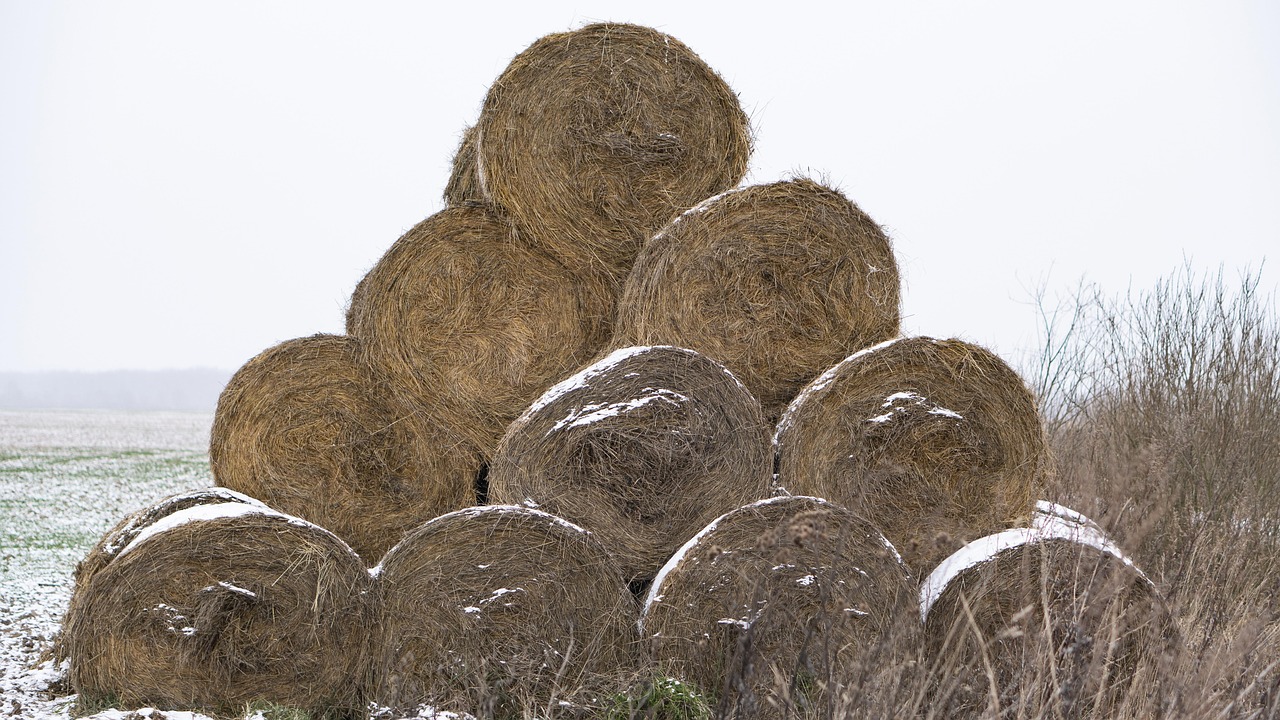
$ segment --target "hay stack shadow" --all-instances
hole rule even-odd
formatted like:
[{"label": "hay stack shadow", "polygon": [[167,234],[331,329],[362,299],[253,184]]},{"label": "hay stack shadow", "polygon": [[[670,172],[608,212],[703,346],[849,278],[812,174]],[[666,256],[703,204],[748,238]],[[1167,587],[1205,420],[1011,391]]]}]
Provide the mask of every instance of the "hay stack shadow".
[{"label": "hay stack shadow", "polygon": [[[134,517],[154,517],[155,522],[139,529],[108,563],[77,584],[64,622],[62,646],[69,662],[68,680],[82,699],[107,698],[135,707],[200,708],[240,713],[248,702],[268,701],[320,713],[363,713],[369,650],[366,629],[374,617],[369,573],[349,546],[323,528],[257,504],[238,500],[215,503],[200,502],[169,513],[142,513]],[[171,498],[156,507],[173,508],[186,503]]]},{"label": "hay stack shadow", "polygon": [[[658,672],[686,680],[717,700],[720,717],[833,716],[836,703],[850,687],[879,681],[865,675],[902,673],[902,664],[885,662],[884,644],[897,642],[908,648],[916,638],[914,610],[915,584],[893,546],[871,524],[846,509],[816,498],[788,495],[760,501],[732,511],[709,524],[675,553],[654,581],[641,615],[641,632]],[[876,654],[876,667],[869,668],[865,658]]]},{"label": "hay stack shadow", "polygon": [[473,504],[474,478],[482,464],[479,454],[458,443],[440,442],[439,437],[448,435],[452,418],[431,418],[426,410],[406,411],[395,406],[390,389],[360,360],[360,343],[351,337],[323,334],[287,341],[262,352],[237,371],[220,396],[211,433],[209,456],[216,483],[256,498],[279,511],[298,516],[331,530],[372,562],[398,541],[405,531],[433,516]]},{"label": "hay stack shadow", "polygon": [[800,389],[827,368],[856,351],[899,335],[900,279],[890,241],[878,225],[840,192],[806,179],[740,188],[706,200],[669,224],[644,246],[624,286],[612,345],[670,344],[694,349],[720,361],[733,371],[760,401],[767,419],[773,424]]},{"label": "hay stack shadow", "polygon": [[886,342],[851,355],[814,380],[791,404],[778,425],[774,439],[779,484],[790,492],[823,497],[856,511],[882,530],[900,551],[914,574],[920,578],[962,543],[1025,522],[1031,515],[1034,497],[1042,491],[1049,465],[1043,428],[1033,396],[1016,373],[992,352],[963,341],[914,337]]},{"label": "hay stack shadow", "polygon": [[471,713],[479,717],[543,715],[597,699],[635,671],[638,653],[634,636],[635,604],[612,557],[592,533],[550,514],[524,507],[494,505],[460,510],[423,524],[389,552],[375,572],[383,609],[380,621],[380,648],[371,697],[374,706],[410,714],[427,705]]},{"label": "hay stack shadow", "polygon": [[1153,582],[1092,522],[1079,513],[1042,501],[1028,526],[977,539],[947,558],[921,583],[920,610],[924,626],[925,658],[931,673],[932,711],[948,717],[971,717],[1032,711],[1065,718],[1112,717],[1121,712],[1123,703],[1134,698],[1161,697],[1160,673],[1153,670],[1172,661],[1180,646],[1180,638],[1169,610]]},{"label": "hay stack shadow", "polygon": [[497,503],[529,503],[594,531],[617,558],[628,580],[643,583],[651,578],[676,548],[719,514],[768,495],[771,473],[768,431],[757,403],[744,386],[719,363],[687,349],[663,346],[625,348],[613,352],[546,391],[508,430],[497,449],[488,477],[490,497]]}]

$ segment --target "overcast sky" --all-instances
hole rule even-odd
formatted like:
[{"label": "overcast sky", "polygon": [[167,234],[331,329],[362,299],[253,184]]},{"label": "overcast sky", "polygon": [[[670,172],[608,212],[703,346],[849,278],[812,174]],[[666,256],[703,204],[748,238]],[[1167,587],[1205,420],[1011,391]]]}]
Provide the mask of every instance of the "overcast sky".
[{"label": "overcast sky", "polygon": [[316,332],[341,332],[343,308],[357,280],[404,231],[437,209],[459,135],[475,118],[487,87],[514,55],[543,35],[603,19],[648,24],[683,40],[730,83],[751,117],[757,141],[749,184],[809,173],[835,184],[890,232],[903,274],[904,326],[909,333],[969,339],[1012,357],[1035,336],[1028,289],[1042,283],[1066,291],[1082,276],[1116,290],[1147,287],[1189,258],[1197,265],[1236,271],[1270,262],[1263,279],[1274,288],[1280,238],[1280,3],[1257,2],[944,2],[738,3],[719,9],[692,2],[353,3],[295,2],[0,2],[0,371],[237,367],[271,344]]}]

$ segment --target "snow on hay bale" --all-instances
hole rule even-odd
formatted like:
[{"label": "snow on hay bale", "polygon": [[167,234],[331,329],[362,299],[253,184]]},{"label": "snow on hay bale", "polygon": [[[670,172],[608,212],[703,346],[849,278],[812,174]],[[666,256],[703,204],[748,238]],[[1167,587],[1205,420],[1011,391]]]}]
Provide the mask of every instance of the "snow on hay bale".
[{"label": "snow on hay bale", "polygon": [[76,586],[87,584],[94,575],[109,563],[144,530],[168,515],[196,506],[229,503],[243,503],[258,507],[267,507],[259,500],[225,488],[213,487],[170,496],[150,506],[142,508],[127,516],[110,529],[76,566],[74,577]]},{"label": "snow on hay bale", "polygon": [[481,452],[490,453],[508,424],[554,382],[579,367],[604,346],[614,296],[601,281],[568,270],[543,253],[530,248],[512,228],[483,206],[452,207],[424,220],[398,239],[361,281],[353,295],[347,317],[347,332],[361,340],[362,355],[371,367],[388,379],[404,408],[424,408],[460,419],[453,427]]},{"label": "snow on hay bale", "polygon": [[974,717],[1024,703],[1058,717],[1111,717],[1114,702],[1130,691],[1146,696],[1153,688],[1140,686],[1138,669],[1142,663],[1166,661],[1178,648],[1178,634],[1168,609],[1154,585],[1096,524],[1074,511],[1042,500],[1027,527],[1006,530],[971,542],[942,562],[921,585],[919,599],[925,635],[926,660],[931,668],[936,712],[947,717]]},{"label": "snow on hay bale", "polygon": [[135,534],[110,562],[76,587],[64,621],[61,643],[69,661],[68,680],[82,699],[109,699],[133,706],[204,708],[241,713],[247,703],[262,700],[320,713],[328,711],[355,712],[363,710],[368,654],[366,629],[373,618],[370,602],[372,581],[359,557],[337,537],[318,526],[253,503],[234,501],[190,506],[163,516]]},{"label": "snow on hay bale", "polygon": [[545,712],[558,701],[578,702],[636,668],[634,631],[635,605],[614,559],[590,532],[547,513],[524,507],[492,505],[457,511],[429,521],[413,531],[387,555],[375,572],[383,607],[381,653],[375,665],[371,702],[407,714],[424,705],[442,706],[482,716]]},{"label": "snow on hay bale", "polygon": [[767,416],[774,421],[804,385],[849,353],[899,335],[899,277],[891,243],[879,226],[841,193],[805,178],[735,190],[706,200],[671,223],[645,246],[627,279],[619,306],[613,346],[662,343],[689,347],[717,359],[731,369],[759,399]]},{"label": "snow on hay bale", "polygon": [[474,126],[470,126],[464,132],[458,148],[451,164],[451,172],[443,193],[443,198],[448,206],[454,206],[472,202],[484,202],[484,196],[478,175],[476,144],[476,131]]},{"label": "snow on hay bale", "polygon": [[[836,698],[856,674],[867,671],[859,659],[882,643],[915,638],[914,585],[894,547],[868,522],[848,510],[818,498],[783,496],[753,503],[716,519],[690,540],[665,565],[651,587],[640,621],[641,634],[661,672],[675,675],[720,698],[720,708],[740,717],[794,714],[797,703],[818,704]],[[782,696],[787,689],[811,688],[810,697]],[[884,666],[876,672],[896,672],[902,669]]]},{"label": "snow on hay bale", "polygon": [[650,28],[626,24],[602,23],[541,38],[517,56],[489,89],[477,123],[479,175],[486,197],[509,213],[517,225],[549,244],[551,251],[572,264],[611,271],[620,282],[644,241],[677,214],[709,196],[735,186],[745,174],[750,152],[750,126],[735,94],[723,80],[682,42]]},{"label": "snow on hay bale", "polygon": [[336,532],[372,564],[411,527],[426,519],[474,503],[474,477],[482,463],[478,457],[429,435],[445,425],[399,416],[388,392],[356,357],[358,342],[350,337],[323,334],[286,341],[257,355],[236,372],[220,396],[211,433],[210,460],[216,484],[250,495],[281,511],[304,518]]},{"label": "snow on hay bale", "polygon": [[683,348],[659,346],[618,349],[548,390],[506,432],[490,465],[489,492],[494,501],[513,504],[530,503],[594,531],[618,558],[628,580],[649,580],[678,546],[721,513],[769,495],[771,472],[768,432],[756,400],[728,370],[710,358]]},{"label": "snow on hay bale", "polygon": [[856,353],[828,370],[806,388],[787,409],[774,435],[779,484],[790,492],[820,496],[846,506],[870,519],[895,545],[919,577],[962,543],[1027,521],[1048,468],[1046,443],[1034,398],[1017,374],[992,352],[962,341],[918,337],[893,340]]}]

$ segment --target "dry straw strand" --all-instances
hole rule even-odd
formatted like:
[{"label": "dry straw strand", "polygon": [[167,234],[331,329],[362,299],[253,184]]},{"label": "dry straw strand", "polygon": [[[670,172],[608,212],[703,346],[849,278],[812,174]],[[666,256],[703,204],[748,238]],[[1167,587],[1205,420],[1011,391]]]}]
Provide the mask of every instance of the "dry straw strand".
[{"label": "dry straw strand", "polygon": [[322,334],[283,342],[254,357],[237,371],[219,398],[211,434],[210,459],[216,484],[250,495],[279,510],[308,520],[336,532],[372,564],[409,528],[436,515],[471,504],[474,500],[474,477],[481,463],[476,455],[437,440],[431,433],[441,426],[399,410],[385,386],[358,360],[359,342],[350,337]]},{"label": "dry straw strand", "polygon": [[684,348],[661,346],[618,349],[550,389],[511,425],[498,447],[489,473],[489,490],[493,500],[516,505],[527,501],[594,531],[616,556],[629,580],[648,580],[680,544],[721,513],[768,495],[771,472],[767,429],[755,399],[729,371],[709,358]]},{"label": "dry straw strand", "polygon": [[[902,642],[901,630],[915,628],[913,582],[895,549],[870,523],[844,508],[814,497],[784,496],[746,505],[717,519],[687,543],[668,562],[651,589],[641,618],[645,642],[661,672],[685,679],[717,698],[722,713],[738,717],[787,717],[802,710],[829,717],[832,704],[863,668],[860,659],[888,641]],[[877,673],[901,672],[901,665],[879,655]]]},{"label": "dry straw strand", "polygon": [[751,143],[749,122],[731,88],[689,48],[674,38],[647,27],[602,22],[544,37],[516,56],[487,93],[477,125],[479,174],[485,196],[509,213],[515,223],[575,267],[587,266],[609,273],[620,281],[644,241],[673,217],[708,196],[735,186],[746,172]]},{"label": "dry straw strand", "polygon": [[248,702],[268,701],[317,713],[362,711],[368,668],[367,626],[373,619],[371,580],[359,558],[344,542],[320,527],[251,503],[232,502],[191,506],[164,516],[140,533],[106,565],[76,587],[64,622],[62,643],[69,661],[68,681],[83,698],[111,698],[127,705],[241,711]]},{"label": "dry straw strand", "polygon": [[361,281],[353,295],[347,317],[347,333],[360,339],[363,359],[391,385],[398,403],[411,411],[421,409],[430,417],[451,418],[449,425],[461,441],[487,456],[510,422],[546,388],[587,361],[604,345],[614,297],[603,281],[572,272],[526,244],[513,228],[483,206],[467,205],[447,209],[424,220],[398,239]]},{"label": "dry straw strand", "polygon": [[401,712],[412,712],[425,704],[483,716],[540,712],[563,701],[570,703],[590,702],[613,678],[626,676],[636,668],[635,604],[611,555],[590,532],[549,514],[525,507],[494,505],[456,511],[423,524],[388,553],[376,576],[383,603],[381,654],[376,669],[372,703]]},{"label": "dry straw strand", "polygon": [[624,286],[612,345],[671,343],[700,351],[727,365],[758,396],[768,418],[774,422],[801,388],[826,369],[853,352],[899,335],[899,273],[890,240],[873,220],[838,191],[806,178],[738,189],[706,200],[663,229],[642,250]]},{"label": "dry straw strand", "polygon": [[838,363],[813,382],[790,405],[779,424],[774,439],[779,484],[794,493],[816,495],[844,505],[869,518],[898,548],[915,574],[922,576],[962,543],[1025,522],[1046,479],[1048,463],[1044,432],[1033,397],[1018,375],[994,353],[965,341],[914,337],[885,342],[859,352]]}]

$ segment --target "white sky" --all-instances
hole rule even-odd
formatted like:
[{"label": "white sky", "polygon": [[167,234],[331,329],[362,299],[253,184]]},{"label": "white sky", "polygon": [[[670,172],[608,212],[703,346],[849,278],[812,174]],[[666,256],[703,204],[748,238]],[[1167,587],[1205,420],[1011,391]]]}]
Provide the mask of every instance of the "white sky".
[{"label": "white sky", "polygon": [[1076,1],[1071,3],[951,2],[736,3],[721,10],[690,2],[351,3],[297,2],[0,2],[0,370],[236,368],[270,344],[315,332],[341,332],[343,308],[355,283],[401,233],[442,206],[441,193],[461,130],[474,120],[486,89],[513,56],[542,35],[602,19],[651,25],[684,41],[732,85],[753,121],[757,142],[748,183],[767,182],[802,171],[836,184],[892,234],[904,278],[904,326],[909,333],[964,337],[1010,357],[1030,343],[1036,327],[1027,289],[1041,282],[1066,291],[1083,275],[1115,290],[1147,287],[1189,258],[1199,267],[1256,268],[1280,249],[1280,4],[1269,2]]}]

